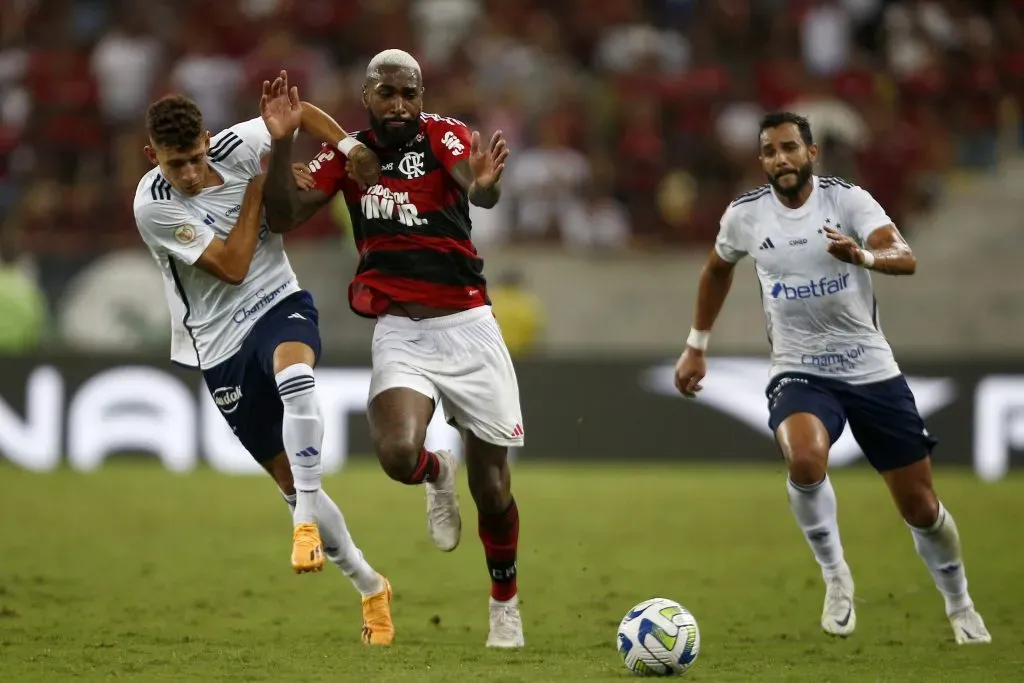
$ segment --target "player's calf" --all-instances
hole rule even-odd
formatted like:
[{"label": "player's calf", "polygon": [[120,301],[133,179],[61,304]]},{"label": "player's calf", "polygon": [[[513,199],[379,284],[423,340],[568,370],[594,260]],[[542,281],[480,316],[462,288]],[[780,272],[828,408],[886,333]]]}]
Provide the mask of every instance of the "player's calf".
[{"label": "player's calf", "polygon": [[517,576],[518,570],[517,560],[519,529],[519,511],[511,490],[506,448],[486,443],[469,432],[466,442],[466,461],[469,477],[470,489],[478,510],[478,531],[483,547],[491,582],[490,609],[490,629],[487,647],[515,648],[524,646],[523,628],[519,610]]},{"label": "player's calf", "polygon": [[907,465],[883,472],[884,477],[899,511],[911,531],[916,549],[924,562],[944,600],[946,614],[952,626],[957,644],[991,642],[991,637],[980,616],[976,611],[969,593],[957,526],[952,516],[935,494],[932,482],[930,458],[924,457]]},{"label": "player's calf", "polygon": [[282,437],[289,462],[296,494],[294,521],[292,564],[295,571],[299,573],[322,570],[324,561],[321,537],[316,525],[319,495],[321,487],[321,456],[323,433],[323,422],[320,404],[315,392],[315,380],[312,367],[306,363],[294,363],[277,372],[275,377],[283,407]]}]

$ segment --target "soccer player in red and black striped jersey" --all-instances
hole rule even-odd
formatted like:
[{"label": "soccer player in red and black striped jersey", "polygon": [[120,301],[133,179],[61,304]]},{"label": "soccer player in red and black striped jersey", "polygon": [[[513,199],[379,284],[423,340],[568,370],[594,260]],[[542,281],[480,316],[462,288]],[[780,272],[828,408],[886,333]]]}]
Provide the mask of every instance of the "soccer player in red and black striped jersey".
[{"label": "soccer player in red and black striped jersey", "polygon": [[[423,80],[416,59],[400,50],[388,50],[372,58],[362,93],[371,128],[348,137],[328,116],[299,99],[297,89],[288,87],[286,73],[265,91],[261,107],[273,140],[264,197],[270,229],[281,233],[295,228],[341,192],[348,204],[360,257],[357,272],[348,289],[352,311],[377,320],[372,345],[373,370],[368,409],[370,428],[381,467],[393,479],[408,484],[425,484],[430,535],[441,550],[452,551],[460,541],[461,521],[455,491],[456,460],[447,451],[431,452],[424,448],[425,434],[438,402],[449,421],[463,433],[469,484],[479,515],[478,528],[491,578],[489,647],[516,648],[524,645],[517,590],[518,511],[510,487],[507,448],[522,446],[524,435],[516,373],[488,300],[482,262],[470,238],[469,202],[488,208],[496,205],[508,150],[499,130],[487,143],[456,119],[423,113]],[[309,167],[311,190],[299,190],[291,165],[291,143],[299,124],[328,141]]]}]

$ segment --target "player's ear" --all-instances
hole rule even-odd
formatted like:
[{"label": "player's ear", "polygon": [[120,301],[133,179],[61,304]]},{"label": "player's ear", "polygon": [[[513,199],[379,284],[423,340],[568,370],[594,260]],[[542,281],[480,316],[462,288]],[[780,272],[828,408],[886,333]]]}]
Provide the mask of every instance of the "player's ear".
[{"label": "player's ear", "polygon": [[206,131],[205,135],[204,146],[207,153],[209,152],[211,139],[212,137],[210,131]]},{"label": "player's ear", "polygon": [[145,145],[143,150],[145,155],[150,162],[154,165],[159,165],[155,149],[150,145]]},{"label": "player's ear", "polygon": [[362,91],[362,102],[364,107],[369,108],[369,104],[367,90],[364,84]]},{"label": "player's ear", "polygon": [[819,151],[818,145],[816,143],[812,143],[812,144],[808,146],[808,156],[810,161],[812,162],[816,161]]}]

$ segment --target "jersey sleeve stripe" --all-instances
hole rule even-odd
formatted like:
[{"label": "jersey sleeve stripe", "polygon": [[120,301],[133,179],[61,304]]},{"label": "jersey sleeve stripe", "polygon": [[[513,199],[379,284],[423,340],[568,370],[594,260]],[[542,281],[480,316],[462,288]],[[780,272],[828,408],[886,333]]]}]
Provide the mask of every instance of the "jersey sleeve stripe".
[{"label": "jersey sleeve stripe", "polygon": [[169,200],[171,197],[170,192],[171,186],[162,176],[157,175],[151,186],[151,196],[154,201],[159,200]]},{"label": "jersey sleeve stripe", "polygon": [[242,139],[238,139],[233,142],[227,148],[220,152],[215,156],[211,155],[211,161],[220,162],[227,158],[233,151],[243,143]]},{"label": "jersey sleeve stripe", "polygon": [[761,193],[769,189],[769,186],[766,184],[753,189],[743,193],[736,197],[733,201],[735,201],[757,194]]},{"label": "jersey sleeve stripe", "polygon": [[240,139],[234,132],[227,132],[224,136],[213,145],[208,154],[211,157],[218,155],[226,146],[228,144]]},{"label": "jersey sleeve stripe", "polygon": [[834,176],[819,177],[819,186],[824,187],[830,187],[839,186],[848,189],[853,189],[853,184],[841,178]]},{"label": "jersey sleeve stripe", "polygon": [[756,201],[767,195],[771,192],[770,188],[766,187],[754,193],[749,193],[745,195],[742,195],[731,203],[730,206],[733,207],[739,206],[746,203]]}]

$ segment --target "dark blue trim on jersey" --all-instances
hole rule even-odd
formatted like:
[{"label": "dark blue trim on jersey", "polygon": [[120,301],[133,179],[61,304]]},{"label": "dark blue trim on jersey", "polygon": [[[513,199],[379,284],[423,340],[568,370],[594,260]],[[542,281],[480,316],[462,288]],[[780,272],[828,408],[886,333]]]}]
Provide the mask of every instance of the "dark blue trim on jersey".
[{"label": "dark blue trim on jersey", "polygon": [[169,182],[165,180],[162,176],[158,174],[151,186],[151,195],[153,200],[167,200],[171,199],[171,186]]},{"label": "dark blue trim on jersey", "polygon": [[873,295],[873,303],[872,320],[875,330],[878,331],[879,329],[878,313],[878,309],[877,296]]},{"label": "dark blue trim on jersey", "polygon": [[755,279],[757,285],[759,297],[762,307],[765,311],[765,331],[770,351],[773,347],[773,341],[770,329],[771,329],[771,325],[770,314],[764,306],[764,294],[759,277],[756,270],[756,262],[754,263]]},{"label": "dark blue trim on jersey", "polygon": [[208,155],[211,160],[215,162],[221,162],[225,159],[244,142],[239,136],[229,132],[224,138],[217,143]]},{"label": "dark blue trim on jersey", "polygon": [[826,176],[822,177],[819,177],[819,187],[830,187],[839,186],[848,189],[853,189],[854,185],[848,181],[840,177],[834,176]]},{"label": "dark blue trim on jersey", "polygon": [[224,148],[226,144],[234,141],[240,138],[234,133],[228,130],[221,139],[214,143],[207,155],[211,157],[218,155]]},{"label": "dark blue trim on jersey", "polygon": [[196,339],[188,323],[191,313],[191,308],[178,272],[174,257],[170,256],[168,258],[169,268],[171,272],[173,281],[185,308],[185,313],[182,320],[183,325],[187,331],[192,341],[195,350],[198,367],[202,369],[201,362]]},{"label": "dark blue trim on jersey", "polygon": [[762,186],[762,187],[742,195],[733,201],[730,205],[730,207],[735,207],[747,203],[761,199],[761,198],[770,194],[771,190],[770,186]]}]

